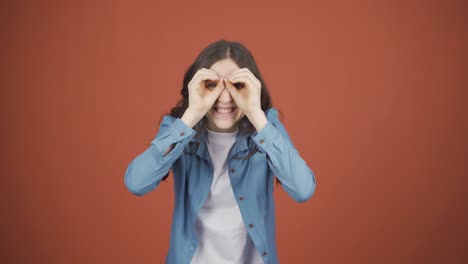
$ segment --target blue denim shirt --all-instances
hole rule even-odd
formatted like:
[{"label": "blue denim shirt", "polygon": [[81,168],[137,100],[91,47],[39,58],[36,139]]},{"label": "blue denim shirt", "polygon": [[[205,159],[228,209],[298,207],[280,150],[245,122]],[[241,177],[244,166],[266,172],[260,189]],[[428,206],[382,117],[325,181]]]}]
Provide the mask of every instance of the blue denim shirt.
[{"label": "blue denim shirt", "polygon": [[[273,107],[265,112],[268,122],[260,131],[256,131],[250,135],[239,133],[238,138],[228,153],[228,172],[233,190],[247,231],[265,263],[274,264],[278,263],[276,240],[275,207],[273,193],[275,176],[280,180],[285,191],[297,202],[304,202],[312,196],[316,187],[315,175],[298,153],[283,125],[278,118],[278,111]],[[141,196],[155,189],[171,168],[174,179],[174,196],[175,200],[173,212],[169,251],[166,258],[167,264],[189,264],[195,252],[198,241],[194,226],[198,213],[208,196],[213,178],[213,165],[205,142],[206,130],[200,135],[200,144],[195,154],[187,145],[195,140],[196,131],[187,125],[179,118],[165,115],[156,136],[147,149],[130,162],[124,177],[124,183],[131,193]],[[248,159],[235,159],[249,153],[256,144],[258,151]],[[176,143],[174,149],[164,156],[165,152],[172,143]]]}]

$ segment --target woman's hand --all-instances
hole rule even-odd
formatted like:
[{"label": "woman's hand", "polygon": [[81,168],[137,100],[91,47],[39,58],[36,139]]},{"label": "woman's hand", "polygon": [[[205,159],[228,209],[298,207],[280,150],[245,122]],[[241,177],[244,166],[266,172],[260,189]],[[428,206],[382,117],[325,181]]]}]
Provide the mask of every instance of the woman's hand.
[{"label": "woman's hand", "polygon": [[227,78],[226,83],[226,87],[235,101],[238,107],[248,116],[253,113],[261,111],[261,83],[255,76],[248,68],[243,68],[235,71]]},{"label": "woman's hand", "polygon": [[261,108],[261,83],[248,68],[243,68],[235,71],[226,79],[226,87],[235,101],[237,105],[245,114],[256,129],[259,132],[268,122],[265,114]]},{"label": "woman's hand", "polygon": [[201,68],[196,72],[191,80],[188,84],[189,98],[189,105],[187,110],[182,119],[185,120],[188,125],[192,127],[209,111],[220,95],[224,88],[223,83],[220,79],[216,72],[205,68]]}]

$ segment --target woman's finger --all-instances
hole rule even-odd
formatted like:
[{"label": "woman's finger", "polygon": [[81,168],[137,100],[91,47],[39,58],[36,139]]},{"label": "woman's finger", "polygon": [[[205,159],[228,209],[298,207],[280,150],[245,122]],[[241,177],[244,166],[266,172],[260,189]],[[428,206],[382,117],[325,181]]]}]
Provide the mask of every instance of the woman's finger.
[{"label": "woman's finger", "polygon": [[261,83],[259,79],[246,67],[239,69],[233,72],[230,77],[234,77],[240,74],[242,74],[240,75],[246,74],[251,77],[253,83],[257,85],[257,86],[261,86]]},{"label": "woman's finger", "polygon": [[251,80],[251,79],[246,76],[238,76],[234,78],[233,78],[231,82],[234,84],[234,83],[241,82],[245,83],[245,85],[251,88],[251,89],[256,87],[257,86],[253,84]]},{"label": "woman's finger", "polygon": [[233,78],[248,71],[248,69],[246,68],[243,68],[236,70],[232,73],[231,74],[228,78],[229,79]]},{"label": "woman's finger", "polygon": [[203,68],[200,70],[200,74],[203,74],[205,76],[214,76],[212,77],[216,79],[216,80],[220,79],[220,78],[217,73],[211,70],[204,68]]},{"label": "woman's finger", "polygon": [[237,103],[237,100],[239,92],[234,86],[232,83],[226,80],[226,87],[228,90],[228,91],[235,100]]},{"label": "woman's finger", "polygon": [[217,81],[219,80],[219,76],[216,75],[218,74],[215,74],[207,72],[196,72],[200,74],[196,74],[193,79],[189,82],[188,86],[192,85],[193,84],[197,84],[194,86],[199,87],[200,83],[205,80],[210,80]]},{"label": "woman's finger", "polygon": [[211,80],[218,80],[220,79],[218,75],[216,73],[208,71],[202,71],[204,72],[199,72],[199,74],[196,79],[200,81],[200,78],[204,80],[210,79]]},{"label": "woman's finger", "polygon": [[202,68],[200,69],[196,72],[192,78],[193,79],[203,75],[203,76],[210,75],[215,76],[213,77],[218,77],[217,73],[211,70],[204,68]]},{"label": "woman's finger", "polygon": [[251,83],[258,87],[261,87],[261,83],[250,71],[246,70],[247,71],[237,72],[229,77],[229,80],[234,81],[239,79],[236,78],[242,78],[240,77],[247,78],[251,81]]},{"label": "woman's finger", "polygon": [[210,90],[208,97],[210,97],[210,102],[212,99],[213,103],[212,101],[213,104],[219,96],[220,96],[224,89],[223,85],[222,84],[222,80],[218,82],[218,83],[214,89]]}]

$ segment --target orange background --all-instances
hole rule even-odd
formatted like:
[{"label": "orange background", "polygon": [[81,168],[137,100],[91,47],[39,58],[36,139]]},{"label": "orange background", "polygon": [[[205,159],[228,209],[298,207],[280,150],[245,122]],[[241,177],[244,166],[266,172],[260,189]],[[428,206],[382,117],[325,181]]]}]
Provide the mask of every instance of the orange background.
[{"label": "orange background", "polygon": [[223,38],[242,42],[251,50],[270,89],[274,104],[286,115],[283,121],[301,155],[316,174],[317,191],[307,203],[295,203],[281,187],[275,190],[278,249],[280,263],[467,263],[467,252],[467,124],[465,103],[467,99],[467,9],[463,1],[390,1],[235,1],[173,1],[15,1],[3,5],[2,56],[2,182],[1,263],[163,263],[168,250],[173,201],[172,175],[154,191],[143,197],[134,196],[126,190],[123,181],[124,172],[131,160],[146,149],[156,134],[161,116],[178,101],[184,72],[202,49],[211,42]]}]

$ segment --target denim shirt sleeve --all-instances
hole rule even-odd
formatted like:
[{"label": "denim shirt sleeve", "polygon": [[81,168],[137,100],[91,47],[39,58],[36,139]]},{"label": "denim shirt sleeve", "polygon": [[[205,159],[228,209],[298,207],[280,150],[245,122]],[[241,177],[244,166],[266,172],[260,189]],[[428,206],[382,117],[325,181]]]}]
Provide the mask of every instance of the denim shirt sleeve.
[{"label": "denim shirt sleeve", "polygon": [[292,142],[284,126],[278,118],[278,111],[274,108],[270,108],[265,112],[268,122],[260,131],[255,131],[251,137],[257,145],[260,150],[266,153],[268,164],[274,175],[280,180],[283,187],[288,194],[297,202],[305,202],[312,196],[315,191],[316,185],[315,176],[313,172],[302,158]]},{"label": "denim shirt sleeve", "polygon": [[[131,161],[125,173],[124,182],[128,190],[137,196],[141,196],[151,191],[157,187],[164,176],[166,176],[174,163],[182,154],[184,148],[196,133],[196,131],[185,124],[180,118],[176,118],[169,115],[165,115],[161,123],[157,134],[147,149]],[[168,154],[164,155],[166,151],[174,142],[175,144],[174,148]]]}]

